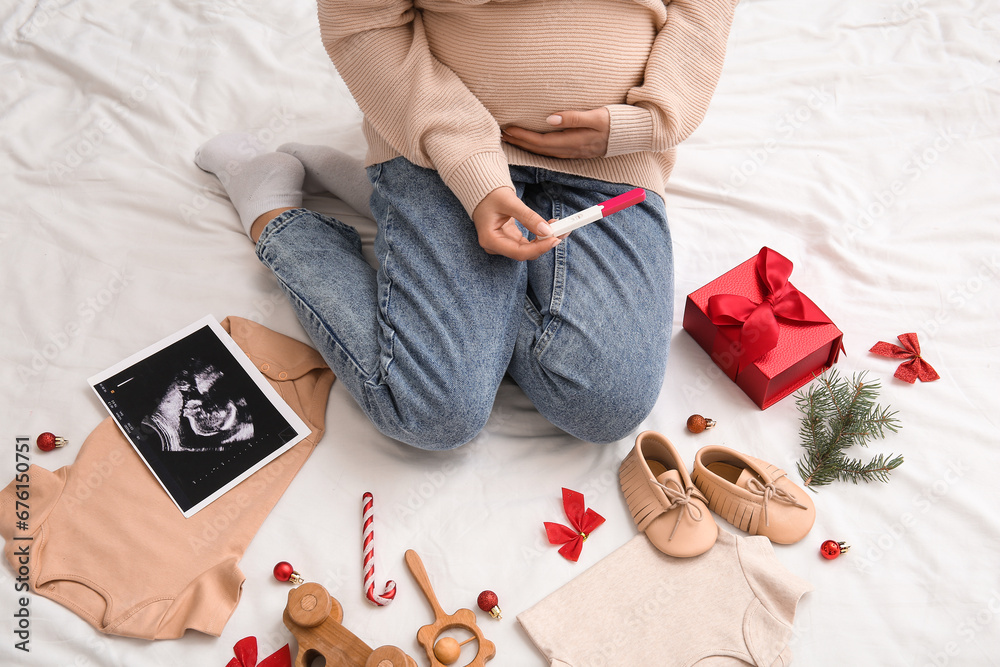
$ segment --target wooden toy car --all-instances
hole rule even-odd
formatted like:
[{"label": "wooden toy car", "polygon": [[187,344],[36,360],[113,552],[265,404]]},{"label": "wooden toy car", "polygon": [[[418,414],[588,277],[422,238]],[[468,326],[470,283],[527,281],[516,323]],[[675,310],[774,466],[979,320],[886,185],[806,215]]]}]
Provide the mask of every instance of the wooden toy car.
[{"label": "wooden toy car", "polygon": [[396,646],[383,646],[373,650],[342,625],[343,609],[339,602],[320,584],[309,582],[290,590],[282,621],[296,638],[299,647],[293,667],[308,667],[316,657],[323,656],[327,667],[417,667],[416,662]]}]

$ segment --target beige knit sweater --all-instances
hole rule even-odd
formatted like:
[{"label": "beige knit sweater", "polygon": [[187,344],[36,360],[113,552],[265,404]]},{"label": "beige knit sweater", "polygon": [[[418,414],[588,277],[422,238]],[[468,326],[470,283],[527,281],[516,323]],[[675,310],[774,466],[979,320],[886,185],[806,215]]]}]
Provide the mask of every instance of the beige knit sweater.
[{"label": "beige knit sweater", "polygon": [[[319,0],[319,19],[325,48],[364,114],[364,130],[369,146],[367,164],[375,164],[401,155],[418,165],[436,170],[469,212],[493,189],[512,186],[508,165],[527,165],[646,188],[661,193],[675,161],[675,147],[701,123],[721,73],[735,0],[368,0]],[[549,114],[567,110],[587,110],[605,106],[610,110],[611,126],[607,155],[593,159],[560,159],[534,154],[501,142],[500,129],[513,125],[541,132],[554,129],[544,121]]]}]

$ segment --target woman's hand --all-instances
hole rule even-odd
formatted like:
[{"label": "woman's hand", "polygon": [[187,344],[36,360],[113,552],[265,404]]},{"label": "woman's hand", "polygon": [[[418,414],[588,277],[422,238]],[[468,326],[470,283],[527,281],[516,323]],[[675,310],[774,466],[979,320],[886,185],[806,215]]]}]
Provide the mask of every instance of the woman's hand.
[{"label": "woman's hand", "polygon": [[506,142],[533,153],[560,158],[593,158],[603,156],[607,150],[610,131],[610,114],[606,106],[588,111],[565,111],[550,115],[547,119],[547,123],[561,129],[546,133],[540,133],[513,126],[506,128],[502,133],[502,139]]},{"label": "woman's hand", "polygon": [[551,232],[548,223],[519,199],[514,191],[508,187],[501,187],[491,192],[478,204],[473,212],[473,221],[477,230],[479,243],[487,253],[501,255],[520,261],[536,259],[559,243],[561,238],[547,238],[530,241],[524,237],[515,220],[520,221],[526,228],[537,236],[548,236]]}]

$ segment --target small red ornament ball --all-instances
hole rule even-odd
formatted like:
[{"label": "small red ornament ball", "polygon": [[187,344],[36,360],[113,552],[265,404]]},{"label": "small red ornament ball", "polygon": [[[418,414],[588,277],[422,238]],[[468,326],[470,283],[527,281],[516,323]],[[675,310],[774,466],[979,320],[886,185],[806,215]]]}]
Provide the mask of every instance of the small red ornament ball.
[{"label": "small red ornament ball", "polygon": [[849,548],[845,543],[832,540],[826,540],[821,544],[820,553],[824,558],[830,560],[835,559],[842,554],[847,552]]},{"label": "small red ornament ball", "polygon": [[500,609],[498,605],[498,596],[493,592],[485,589],[478,597],[477,603],[481,610],[488,613],[494,618],[498,620],[502,618]]},{"label": "small red ornament ball", "polygon": [[289,582],[296,586],[305,582],[304,578],[299,573],[295,571],[292,565],[288,562],[282,561],[275,566],[273,572],[274,577],[279,581],[285,582]]},{"label": "small red ornament ball", "polygon": [[273,572],[275,578],[279,581],[285,582],[289,581],[294,573],[294,568],[290,563],[283,561],[275,565]]},{"label": "small red ornament ball", "polygon": [[50,432],[44,432],[38,436],[36,443],[39,449],[46,452],[54,450],[55,448],[64,446],[67,442],[65,438],[57,436]]},{"label": "small red ornament ball", "polygon": [[481,593],[478,597],[478,607],[485,612],[489,612],[494,607],[498,606],[498,597],[494,592],[487,590]]}]

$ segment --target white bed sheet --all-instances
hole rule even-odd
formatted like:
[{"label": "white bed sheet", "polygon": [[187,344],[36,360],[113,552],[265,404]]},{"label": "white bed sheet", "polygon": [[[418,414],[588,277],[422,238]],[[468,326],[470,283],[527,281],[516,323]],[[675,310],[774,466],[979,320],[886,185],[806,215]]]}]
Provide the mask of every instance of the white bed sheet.
[{"label": "white bed sheet", "polygon": [[[829,486],[816,493],[817,523],[804,542],[775,549],[783,564],[816,586],[799,604],[792,643],[797,665],[1000,665],[1000,513],[997,392],[1000,289],[1000,3],[995,0],[744,0],[737,11],[724,73],[706,120],[682,148],[666,197],[676,254],[675,336],[661,399],[644,426],[669,435],[689,462],[702,444],[723,443],[795,471],[799,414],[790,398],[760,412],[680,328],[684,295],[769,245],[796,263],[792,280],[827,312],[845,333],[841,372],[868,371],[903,422],[903,430],[871,448],[907,458],[888,484]],[[331,144],[361,156],[360,114],[321,47],[312,2],[53,1],[4,3],[0,11],[0,181],[5,201],[0,218],[0,424],[0,479],[13,478],[15,438],[51,431],[70,438],[71,446],[48,454],[32,451],[33,462],[51,469],[72,463],[79,444],[105,414],[84,382],[88,376],[205,314],[246,316],[293,337],[306,338],[272,278],[257,261],[218,182],[192,164],[194,147],[219,131],[247,128],[272,147],[289,140]],[[407,547],[421,553],[445,609],[474,608],[481,589],[498,592],[505,620],[479,619],[498,649],[495,665],[544,665],[514,617],[625,543],[635,532],[615,474],[632,441],[603,446],[578,442],[547,425],[513,385],[503,385],[489,427],[472,443],[454,452],[429,453],[411,450],[376,433],[339,384],[334,384],[327,415],[328,433],[261,529],[240,564],[247,577],[241,601],[220,639],[190,632],[182,639],[154,643],[101,635],[70,611],[38,595],[31,596],[31,653],[14,649],[17,597],[12,569],[0,566],[0,660],[11,665],[225,665],[238,639],[255,634],[264,656],[291,639],[280,620],[288,587],[270,578],[274,563],[289,559],[307,579],[325,584],[345,607],[345,626],[371,645],[396,644],[425,664],[414,635],[433,616],[402,561]],[[542,521],[563,521],[559,495],[562,486],[578,490],[608,521],[586,543],[579,563],[566,562],[544,539]],[[361,493],[376,494],[377,580],[396,579],[400,592],[392,606],[376,610],[361,592]],[[913,330],[942,380],[912,386],[892,378],[896,363],[867,353],[871,344]],[[314,198],[306,203],[362,225],[369,245],[374,230],[333,199]],[[830,538],[849,542],[853,551],[832,563],[818,557],[819,543]],[[689,413],[716,418],[717,429],[695,437],[682,428]]]}]

